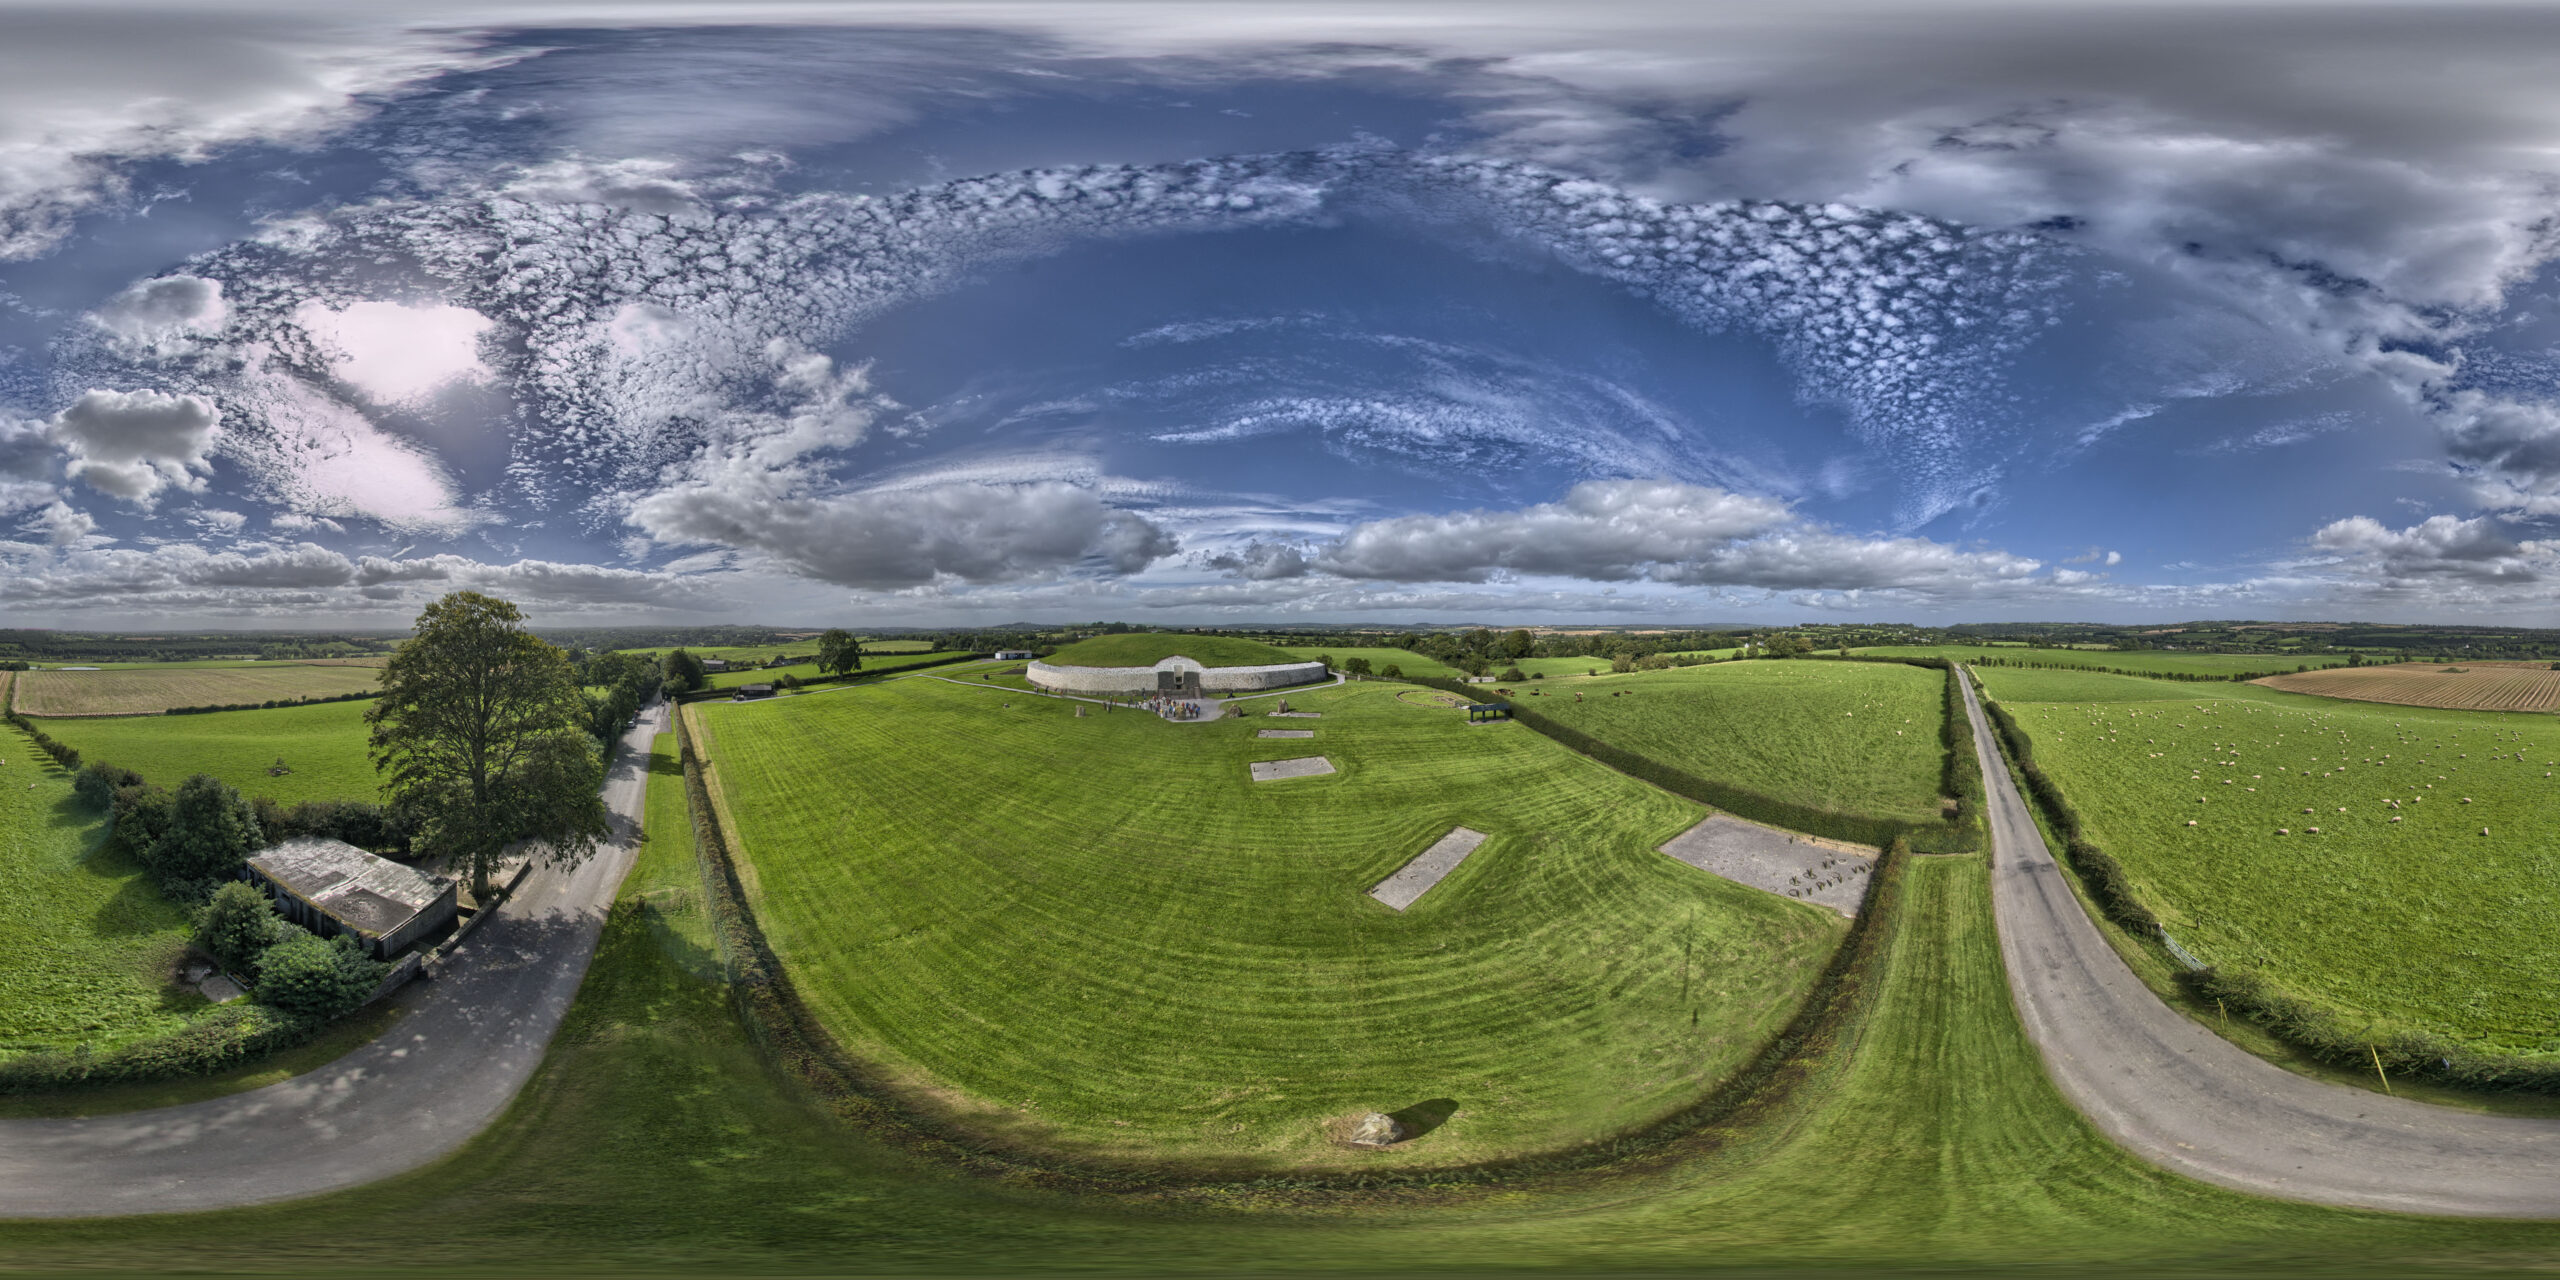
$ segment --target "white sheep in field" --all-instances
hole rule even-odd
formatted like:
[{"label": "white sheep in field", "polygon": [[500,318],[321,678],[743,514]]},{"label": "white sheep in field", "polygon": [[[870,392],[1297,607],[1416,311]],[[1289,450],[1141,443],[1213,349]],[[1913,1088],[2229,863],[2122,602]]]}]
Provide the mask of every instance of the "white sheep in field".
[{"label": "white sheep in field", "polygon": [[2317,827],[2310,827],[2306,829],[2307,834],[2320,834],[2320,829]]},{"label": "white sheep in field", "polygon": [[2280,827],[2276,829],[2276,833],[2280,836],[2289,836],[2291,833],[2289,829]]},{"label": "white sheep in field", "polygon": [[2490,835],[2490,830],[2487,826],[2480,829],[2480,836],[2486,837]]}]

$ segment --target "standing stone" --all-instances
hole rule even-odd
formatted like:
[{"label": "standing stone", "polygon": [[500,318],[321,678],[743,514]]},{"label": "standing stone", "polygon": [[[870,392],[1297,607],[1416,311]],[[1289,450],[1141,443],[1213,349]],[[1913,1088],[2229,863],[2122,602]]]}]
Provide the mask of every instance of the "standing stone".
[{"label": "standing stone", "polygon": [[1086,712],[1086,708],[1083,703],[1079,703],[1075,706],[1074,715],[1075,718],[1085,718]]},{"label": "standing stone", "polygon": [[1367,1147],[1383,1147],[1402,1140],[1405,1135],[1401,1126],[1388,1115],[1373,1112],[1361,1117],[1348,1139],[1349,1145]]}]

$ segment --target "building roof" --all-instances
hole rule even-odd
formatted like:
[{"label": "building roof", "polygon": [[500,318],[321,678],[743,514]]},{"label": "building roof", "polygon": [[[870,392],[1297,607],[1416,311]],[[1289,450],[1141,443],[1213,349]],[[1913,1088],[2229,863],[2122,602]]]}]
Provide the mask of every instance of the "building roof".
[{"label": "building roof", "polygon": [[389,934],[439,900],[453,882],[429,875],[334,839],[308,838],[290,841],[252,855],[248,861],[261,875],[317,908],[353,932],[376,937]]}]

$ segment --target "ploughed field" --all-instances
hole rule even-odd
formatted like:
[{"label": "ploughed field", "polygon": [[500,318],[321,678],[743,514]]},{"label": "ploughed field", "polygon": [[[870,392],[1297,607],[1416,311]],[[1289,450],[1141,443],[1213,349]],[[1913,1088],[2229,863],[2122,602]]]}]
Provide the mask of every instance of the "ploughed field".
[{"label": "ploughed field", "polygon": [[1917,821],[1937,819],[1943,752],[1940,736],[1945,676],[1939,671],[1893,663],[1757,660],[1570,681],[1541,688],[1537,697],[1515,687],[1515,704],[1610,744],[1702,778],[1735,784],[1786,801],[1852,814]]},{"label": "ploughed field", "polygon": [[40,757],[26,734],[0,728],[0,886],[6,886],[8,909],[0,914],[0,1058],[31,1049],[71,1049],[86,1043],[98,1051],[180,1027],[207,1002],[168,981],[189,930],[185,913],[162,897],[143,872],[125,859],[94,849],[105,833],[98,814],[73,800],[69,774]]},{"label": "ploughed field", "polygon": [[[314,799],[379,800],[380,779],[367,757],[368,728],[362,719],[371,702],[351,701],[307,706],[163,717],[79,719],[44,722],[44,732],[81,751],[84,761],[100,761],[136,771],[151,782],[173,790],[194,773],[210,773],[250,796],[268,795],[287,805]],[[268,772],[280,757],[291,771],[278,777]]]},{"label": "ploughed field", "polygon": [[15,709],[32,716],[142,715],[182,706],[227,705],[294,699],[323,698],[370,691],[378,684],[378,666],[325,661],[308,663],[263,663],[223,666],[121,666],[97,670],[39,670],[19,673]]},{"label": "ploughed field", "polygon": [[2205,962],[2251,967],[2296,994],[2378,1027],[2432,1031],[2504,1053],[2560,1053],[2560,934],[2550,919],[2560,876],[2560,726],[2548,717],[2369,705],[2309,697],[2248,685],[2187,685],[2100,674],[1978,668],[1983,684],[2034,738],[2036,757],[2080,812],[2088,836],[2122,863],[2175,939]]},{"label": "ploughed field", "polygon": [[2551,662],[2515,662],[2413,663],[2374,667],[2342,668],[2264,678],[2256,683],[2287,691],[2335,698],[2416,706],[2494,711],[2550,712],[2560,709],[2560,673]]},{"label": "ploughed field", "polygon": [[[974,1130],[1039,1148],[1242,1170],[1369,1162],[1441,1164],[1568,1146],[1659,1118],[1727,1078],[1790,1016],[1844,929],[1836,915],[1708,876],[1654,851],[1705,811],[1601,767],[1519,726],[1472,728],[1447,711],[1398,703],[1394,685],[1356,685],[1291,697],[1322,718],[1179,724],[1057,700],[917,678],[820,697],[692,707],[762,924],[820,1018],[852,1051]],[[1369,889],[1461,824],[1490,838],[1401,915],[1366,896]],[[1394,1151],[1360,1154],[1335,1145],[1347,1122],[1372,1109],[1440,1125]],[[1332,760],[1336,774],[1256,784],[1247,764],[1314,755]],[[1270,726],[1314,729],[1313,739],[1258,740]]]},{"label": "ploughed field", "polygon": [[2348,661],[2343,655],[2297,655],[2277,653],[2204,653],[2032,647],[1995,645],[1903,645],[1856,648],[1852,653],[1882,656],[1913,657],[1943,657],[1977,665],[1987,662],[2147,673],[2226,676],[2337,666]]}]

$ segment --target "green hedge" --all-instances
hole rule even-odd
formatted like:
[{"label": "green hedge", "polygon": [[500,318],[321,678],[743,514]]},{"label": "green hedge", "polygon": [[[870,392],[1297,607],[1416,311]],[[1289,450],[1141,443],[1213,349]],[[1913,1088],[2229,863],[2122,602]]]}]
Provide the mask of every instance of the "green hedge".
[{"label": "green hedge", "polygon": [[2063,838],[2068,859],[2108,917],[2128,928],[2149,935],[2160,928],[2157,916],[2141,902],[2128,874],[2115,859],[2086,837],[2080,818],[2057,784],[2036,762],[2031,738],[1998,702],[1985,702],[1985,708],[2027,788],[2058,835]]},{"label": "green hedge", "polygon": [[[1511,716],[1521,724],[1577,752],[1662,789],[1749,820],[1829,839],[1883,847],[1903,838],[1915,852],[1944,854],[1971,852],[1981,847],[1979,766],[1946,765],[1941,772],[1971,778],[1972,800],[1962,791],[1951,792],[1960,800],[1958,812],[1946,822],[1913,822],[1838,811],[1785,800],[1732,784],[1706,779],[1605,742],[1523,707],[1513,698]],[[1483,697],[1479,689],[1447,679],[1405,676],[1404,680],[1474,699]],[[1943,659],[1851,658],[1847,661],[1883,661],[1947,670],[1951,696],[1957,675]],[[1969,726],[1963,733],[1966,758],[1971,759]]]},{"label": "green hedge", "polygon": [[2560,1093],[2560,1061],[2483,1053],[2447,1039],[2409,1030],[2379,1036],[2329,1009],[2292,997],[2255,971],[2215,966],[2180,973],[2179,982],[2200,1001],[2213,1001],[2326,1063],[2369,1071],[2378,1060],[2388,1072],[2461,1088],[2551,1094]]},{"label": "green hedge", "polygon": [[37,748],[45,753],[64,769],[77,770],[81,764],[81,755],[78,750],[51,737],[38,727],[27,717],[12,709],[7,712],[5,718],[8,723],[30,736]]},{"label": "green hedge", "polygon": [[220,1073],[307,1041],[332,1020],[324,1018],[306,1018],[265,1005],[245,1002],[216,1010],[180,1030],[95,1055],[84,1050],[31,1052],[0,1061],[0,1096],[80,1088],[138,1084]]}]

